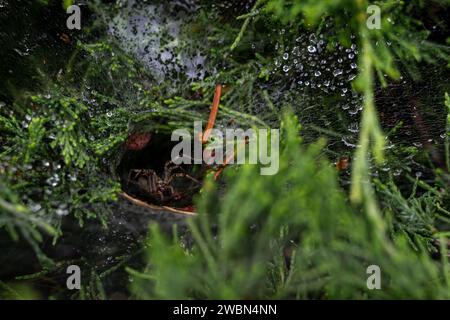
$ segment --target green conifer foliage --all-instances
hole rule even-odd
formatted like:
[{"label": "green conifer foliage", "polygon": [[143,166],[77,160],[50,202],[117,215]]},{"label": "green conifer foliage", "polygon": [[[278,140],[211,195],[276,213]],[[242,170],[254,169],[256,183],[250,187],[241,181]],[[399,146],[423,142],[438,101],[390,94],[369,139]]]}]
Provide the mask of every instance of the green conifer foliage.
[{"label": "green conifer foliage", "polygon": [[[177,7],[177,2],[149,1],[130,9],[121,1],[85,1],[83,8],[83,29],[76,32],[59,29],[66,17],[65,9],[75,1],[5,1],[5,13],[0,13],[0,57],[6,68],[0,76],[0,261],[8,260],[11,247],[25,253],[19,274],[0,268],[0,298],[40,298],[108,299],[118,285],[128,298],[200,299],[450,299],[449,235],[450,225],[450,106],[448,73],[450,54],[447,21],[441,15],[450,9],[450,1],[284,0],[258,0],[231,7],[232,1],[195,1],[195,10]],[[113,233],[118,243],[123,241],[115,226],[129,216],[122,198],[123,174],[119,169],[126,159],[128,138],[137,132],[169,137],[175,129],[186,128],[192,133],[193,121],[207,121],[216,83],[224,86],[215,127],[280,128],[280,170],[273,176],[260,176],[260,165],[227,165],[219,182],[207,175],[193,201],[197,214],[173,223],[172,234],[153,220],[148,229],[138,218],[133,222],[146,229],[124,250],[113,250],[114,246],[97,247],[89,242]],[[32,283],[60,277],[71,262],[84,266],[82,289],[75,294],[60,286],[42,294]],[[72,239],[76,232],[84,251],[71,259],[54,253]],[[380,7],[380,29],[367,28],[368,5]],[[381,290],[368,288],[369,266],[381,268]],[[128,21],[136,13],[150,19],[143,34]],[[305,85],[305,79],[321,79],[336,72],[336,80]],[[345,70],[335,70],[333,62],[344,59],[353,63]],[[324,65],[320,74],[306,70],[309,62]],[[318,56],[318,45],[308,53],[308,41],[325,43]],[[6,14],[15,11],[23,12],[23,21]],[[392,109],[380,96],[398,100]],[[174,7],[183,19],[174,14],[159,17]],[[430,75],[439,81],[439,87],[428,83]],[[346,138],[350,131],[356,135],[352,144]],[[143,217],[154,213],[140,207]]]}]

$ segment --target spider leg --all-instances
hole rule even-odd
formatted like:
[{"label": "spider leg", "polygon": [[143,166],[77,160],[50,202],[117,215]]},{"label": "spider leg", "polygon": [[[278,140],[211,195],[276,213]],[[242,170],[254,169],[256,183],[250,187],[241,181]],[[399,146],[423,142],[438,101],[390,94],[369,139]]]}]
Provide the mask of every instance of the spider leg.
[{"label": "spider leg", "polygon": [[127,182],[126,186],[129,187],[131,179],[132,171],[133,170],[130,170],[127,177]]},{"label": "spider leg", "polygon": [[172,175],[167,182],[168,183],[169,183],[176,177],[185,177],[198,184],[200,184],[200,182],[198,180],[186,173],[176,173]]},{"label": "spider leg", "polygon": [[[175,164],[172,160],[170,160],[166,162],[164,169],[164,177],[163,181],[166,183],[169,183],[171,175],[172,175],[172,171],[178,168],[182,169],[181,168],[180,166]],[[173,165],[171,168],[170,165]]]},{"label": "spider leg", "polygon": [[[168,161],[165,166],[165,177],[164,181],[167,185],[168,184],[172,181],[174,177],[186,177],[197,183],[200,183],[197,179],[193,178],[184,168],[179,165],[174,164],[172,161]],[[176,170],[174,169],[178,169],[182,171],[182,172],[174,174],[172,174],[173,170]],[[173,167],[169,167],[169,164],[173,164]]]},{"label": "spider leg", "polygon": [[[136,179],[140,174],[142,170],[137,169],[133,169],[129,171],[127,183],[127,187],[129,187],[129,186],[131,179]],[[134,173],[134,177],[133,175]]]},{"label": "spider leg", "polygon": [[157,181],[158,177],[154,171],[152,170],[150,170],[147,172],[148,176],[148,183],[149,193],[153,194],[153,193],[157,192]]}]

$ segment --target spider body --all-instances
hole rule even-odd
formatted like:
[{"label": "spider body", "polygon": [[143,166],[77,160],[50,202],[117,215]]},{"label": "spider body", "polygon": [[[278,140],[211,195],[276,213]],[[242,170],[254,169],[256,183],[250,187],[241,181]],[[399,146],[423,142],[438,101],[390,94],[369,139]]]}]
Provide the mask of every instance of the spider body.
[{"label": "spider body", "polygon": [[173,172],[177,169],[182,170],[180,166],[173,164],[170,160],[165,164],[163,176],[161,178],[153,169],[134,169],[130,170],[128,178],[128,184],[132,181],[142,194],[154,201],[160,204],[168,203],[168,202],[181,200],[185,194],[179,193],[172,184],[174,179],[178,177],[181,178],[186,178],[196,183],[196,185],[200,186],[200,182],[185,172]]}]

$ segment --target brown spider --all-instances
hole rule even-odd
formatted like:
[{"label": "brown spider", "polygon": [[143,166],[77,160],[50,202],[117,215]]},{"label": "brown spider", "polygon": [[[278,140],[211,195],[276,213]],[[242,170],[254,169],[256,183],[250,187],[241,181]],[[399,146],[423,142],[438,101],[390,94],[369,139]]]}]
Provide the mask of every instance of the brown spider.
[{"label": "brown spider", "polygon": [[171,184],[173,179],[177,177],[184,177],[194,182],[200,186],[200,182],[185,172],[172,173],[176,169],[184,170],[179,165],[175,165],[171,160],[165,163],[164,172],[162,179],[153,169],[131,169],[128,178],[128,185],[133,180],[141,191],[151,198],[162,203],[163,203],[173,200],[177,201],[181,199],[183,195],[176,191]]},{"label": "brown spider", "polygon": [[[196,211],[191,202],[191,197],[201,186],[201,182],[187,173],[181,166],[175,164],[171,161],[167,161],[164,167],[163,177],[160,177],[153,169],[130,169],[126,184],[127,188],[133,195],[151,199],[154,204],[161,205],[169,204],[171,206],[185,206],[186,210],[191,211]],[[199,139],[202,145],[207,144],[213,128],[218,111],[222,90],[222,85],[216,85],[214,97],[207,125],[204,132],[200,133],[196,138]],[[130,136],[127,141],[126,146],[128,150],[138,151],[144,148],[150,141],[152,137],[150,133],[137,133]],[[212,170],[216,171],[213,179],[217,180],[223,170],[234,157],[234,152],[225,158],[223,164],[218,168],[206,164],[202,164],[200,171],[196,173],[196,177],[203,177],[207,171]],[[194,182],[196,186],[189,185],[179,186],[186,191],[182,193],[175,189],[173,181],[177,177],[182,177],[190,180]],[[206,157],[215,156],[211,151]],[[174,173],[172,171],[176,169],[183,171]],[[130,190],[130,183],[132,187]]]}]

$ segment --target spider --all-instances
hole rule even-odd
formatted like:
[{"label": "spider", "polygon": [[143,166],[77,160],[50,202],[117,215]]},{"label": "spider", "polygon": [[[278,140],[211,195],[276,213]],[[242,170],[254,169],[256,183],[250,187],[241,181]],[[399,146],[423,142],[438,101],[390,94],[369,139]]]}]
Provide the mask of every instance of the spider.
[{"label": "spider", "polygon": [[200,186],[200,182],[196,179],[185,172],[180,172],[174,173],[173,171],[177,169],[183,170],[179,165],[175,165],[171,160],[165,163],[163,177],[161,177],[152,169],[131,169],[128,176],[128,186],[131,181],[135,181],[140,191],[154,200],[162,203],[166,203],[170,201],[178,201],[182,199],[185,194],[177,192],[172,185],[173,178],[183,177],[195,182],[197,186]]},{"label": "spider", "polygon": [[[187,173],[181,166],[174,163],[170,160],[165,163],[163,175],[161,178],[153,169],[131,169],[128,174],[127,187],[130,187],[131,182],[142,196],[149,197],[153,201],[159,204],[169,203],[175,201],[180,201],[188,195],[187,193],[181,193],[176,190],[173,185],[173,180],[178,177],[182,177],[193,181],[196,185],[193,189],[201,187],[201,182]],[[202,145],[206,145],[211,134],[211,130],[214,126],[215,121],[218,111],[221,95],[222,87],[219,83],[216,87],[214,98],[205,132],[196,138],[201,141]],[[150,140],[152,135],[146,134],[136,134],[131,136],[126,146],[131,150],[141,150]],[[214,178],[217,179],[223,170],[235,155],[233,153],[227,157],[222,165],[216,170]],[[207,165],[203,165],[199,175],[202,176],[204,172],[213,168]],[[177,169],[184,172],[172,172]],[[188,192],[193,191],[192,188],[188,188]]]}]

